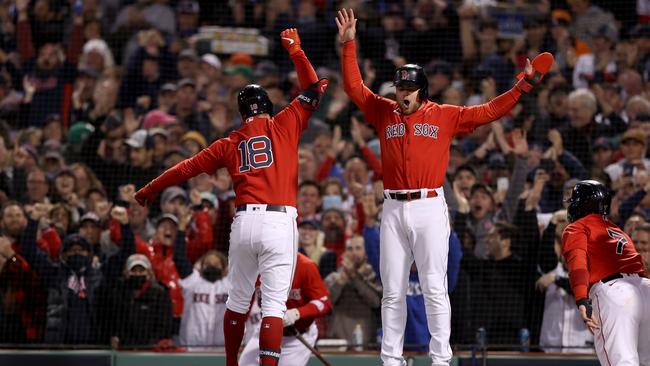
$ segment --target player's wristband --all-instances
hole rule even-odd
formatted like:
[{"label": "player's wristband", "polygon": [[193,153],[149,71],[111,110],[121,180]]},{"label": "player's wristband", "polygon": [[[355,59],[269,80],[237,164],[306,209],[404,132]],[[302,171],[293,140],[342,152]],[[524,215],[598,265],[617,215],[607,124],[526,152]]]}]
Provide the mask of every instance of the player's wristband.
[{"label": "player's wristband", "polygon": [[590,299],[588,298],[583,298],[575,302],[578,307],[583,306],[585,306],[587,315],[587,317],[591,318],[592,314],[592,303]]}]

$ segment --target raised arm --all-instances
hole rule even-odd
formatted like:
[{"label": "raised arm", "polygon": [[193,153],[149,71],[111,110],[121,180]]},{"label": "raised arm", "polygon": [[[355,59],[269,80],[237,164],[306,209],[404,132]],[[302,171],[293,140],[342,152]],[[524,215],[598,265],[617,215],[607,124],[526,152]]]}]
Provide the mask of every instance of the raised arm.
[{"label": "raised arm", "polygon": [[356,27],[356,19],[352,10],[341,9],[335,19],[339,33],[339,38],[342,44],[342,71],[344,90],[352,100],[364,113],[366,117],[366,121],[370,123],[377,123],[377,112],[376,104],[383,99],[374,93],[364,85],[363,79],[358,65],[355,39]]},{"label": "raised arm", "polygon": [[225,149],[228,139],[220,139],[191,158],[185,160],[177,164],[160,175],[138,191],[135,195],[136,201],[142,206],[154,202],[156,195],[167,187],[177,185],[201,173],[211,174],[224,165],[222,161],[225,153]]},{"label": "raised arm", "polygon": [[291,59],[295,66],[301,89],[307,89],[312,84],[319,80],[313,67],[307,57],[305,53],[301,48],[301,41],[299,37],[298,30],[295,28],[285,29],[281,34],[281,38],[282,44],[289,54]]},{"label": "raised arm", "polygon": [[531,91],[535,85],[539,84],[545,74],[549,70],[553,63],[553,56],[548,53],[542,53],[534,59],[532,63],[527,59],[524,71],[518,76],[518,80],[510,90],[498,96],[487,103],[469,107],[461,107],[458,122],[457,131],[462,132],[469,132],[479,126],[495,121],[510,111],[515,105],[523,93],[527,93]]}]

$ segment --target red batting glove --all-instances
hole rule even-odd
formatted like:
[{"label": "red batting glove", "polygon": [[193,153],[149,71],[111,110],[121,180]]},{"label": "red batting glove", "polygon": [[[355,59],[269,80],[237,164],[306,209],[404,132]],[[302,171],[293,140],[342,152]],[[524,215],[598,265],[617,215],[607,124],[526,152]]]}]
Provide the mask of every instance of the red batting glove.
[{"label": "red batting glove", "polygon": [[288,51],[289,55],[293,55],[301,50],[301,42],[298,34],[298,30],[295,28],[291,28],[285,30],[281,32],[281,39],[283,47]]},{"label": "red batting glove", "polygon": [[517,76],[518,82],[514,85],[523,93],[527,93],[531,91],[533,87],[541,83],[544,76],[549,70],[553,64],[554,60],[553,54],[546,52],[540,54],[532,61],[530,70],[522,72]]},{"label": "red batting glove", "polygon": [[149,204],[153,203],[154,202],[156,197],[156,193],[152,192],[149,190],[149,186],[147,185],[139,190],[135,193],[134,198],[141,206],[145,207]]}]

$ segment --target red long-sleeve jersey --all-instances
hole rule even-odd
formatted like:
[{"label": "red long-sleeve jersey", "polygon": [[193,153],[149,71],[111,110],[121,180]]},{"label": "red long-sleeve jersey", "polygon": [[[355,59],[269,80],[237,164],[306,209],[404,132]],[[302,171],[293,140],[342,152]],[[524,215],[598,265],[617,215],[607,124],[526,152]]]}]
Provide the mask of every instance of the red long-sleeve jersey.
[{"label": "red long-sleeve jersey", "polygon": [[406,189],[437,188],[443,185],[449,158],[449,149],[452,138],[455,134],[473,131],[476,127],[496,120],[511,110],[521,96],[519,89],[515,87],[497,97],[488,103],[470,107],[449,105],[440,105],[426,100],[415,113],[403,116],[396,102],[376,95],[365,86],[357,62],[355,41],[348,41],[343,45],[342,56],[342,72],[345,91],[365,115],[365,120],[374,126],[380,140],[384,182],[385,189]]},{"label": "red long-sleeve jersey", "polygon": [[[183,161],[165,172],[147,185],[147,189],[157,194],[167,187],[178,184],[201,173],[213,174],[218,168],[226,167],[232,178],[236,197],[236,204],[270,204],[296,206],[298,172],[297,149],[299,136],[306,127],[312,111],[302,107],[300,101],[294,99],[290,104],[272,118],[267,118],[254,116],[243,121],[243,125],[226,138],[220,139],[191,158]],[[316,73],[302,50],[290,56],[296,67],[301,86],[306,89],[310,85],[318,81]]]},{"label": "red long-sleeve jersey", "polygon": [[[317,265],[308,257],[298,252],[295,270],[290,292],[286,303],[287,309],[298,309],[301,318],[294,325],[299,332],[303,333],[307,331],[316,318],[325,316],[331,311],[332,307],[329,297],[329,291],[322,279]],[[256,285],[256,295],[258,303],[261,302],[261,295],[259,290],[260,282],[259,276]]]},{"label": "red long-sleeve jersey", "polygon": [[576,221],[565,228],[562,239],[563,254],[569,269],[570,281],[576,301],[588,297],[589,288],[595,283],[606,277],[616,273],[635,273],[644,274],[644,268],[641,255],[637,252],[633,243],[629,236],[609,220],[598,214],[591,214]]}]

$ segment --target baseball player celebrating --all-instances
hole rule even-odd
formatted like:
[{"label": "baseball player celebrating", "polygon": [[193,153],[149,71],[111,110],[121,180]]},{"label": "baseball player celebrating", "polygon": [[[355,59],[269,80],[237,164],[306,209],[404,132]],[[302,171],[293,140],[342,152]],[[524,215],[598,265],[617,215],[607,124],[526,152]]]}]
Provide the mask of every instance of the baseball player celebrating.
[{"label": "baseball player celebrating", "polygon": [[[311,351],[296,338],[293,333],[294,329],[301,334],[307,342],[313,346],[317,340],[318,330],[314,322],[316,318],[327,315],[331,309],[331,304],[329,298],[329,290],[321,278],[319,270],[315,263],[305,255],[298,252],[295,271],[287,305],[287,310],[284,316],[283,323],[285,330],[285,335],[282,340],[281,355],[278,366],[305,366],[309,360]],[[246,345],[240,358],[240,366],[253,366],[258,364],[258,345],[255,338],[259,337],[260,328],[258,324],[252,339]]]},{"label": "baseball player celebrating", "polygon": [[454,134],[472,132],[476,127],[496,120],[511,110],[522,94],[530,91],[550,68],[553,58],[547,53],[540,55],[531,64],[528,59],[526,67],[513,88],[485,104],[469,107],[441,105],[428,101],[428,82],[422,67],[410,64],[398,68],[395,73],[396,101],[383,98],[375,94],[364,85],[357,61],[355,39],[356,20],[352,11],[340,10],[336,19],[342,45],[342,71],[345,91],[365,115],[365,119],[375,127],[380,140],[385,198],[380,233],[380,270],[383,287],[382,310],[383,338],[381,348],[381,357],[384,365],[406,365],[402,356],[407,309],[405,300],[411,264],[415,260],[425,301],[428,327],[431,337],[429,347],[433,365],[448,365],[452,356],[449,340],[450,334],[450,307],[446,286],[448,245],[450,232],[447,207],[442,189],[449,157],[450,144]]},{"label": "baseball player celebrating", "polygon": [[575,299],[581,315],[587,326],[594,335],[595,349],[601,365],[639,365],[650,366],[650,312],[647,307],[650,302],[650,281],[645,273],[641,257],[628,235],[608,219],[610,209],[611,197],[610,191],[601,183],[591,180],[585,180],[578,183],[573,189],[571,196],[568,200],[568,218],[570,223],[563,233],[563,254],[569,269],[569,277]]},{"label": "baseball player celebrating", "polygon": [[135,198],[141,204],[154,201],[155,195],[166,187],[178,184],[201,173],[211,174],[225,166],[231,175],[236,195],[236,213],[231,230],[228,271],[231,284],[224,319],[224,330],[227,366],[236,366],[249,306],[258,273],[261,277],[262,307],[263,318],[260,334],[260,365],[278,365],[283,329],[283,319],[297,252],[296,203],[298,174],[297,149],[298,141],[327,86],[327,79],[318,80],[315,71],[301,48],[297,29],[289,29],[281,32],[282,42],[294,63],[303,92],[286,107],[274,116],[272,103],[266,91],[258,85],[248,85],[238,93],[239,110],[243,120],[241,127],[226,138],[220,139],[194,156],[169,169],[137,192]]}]

